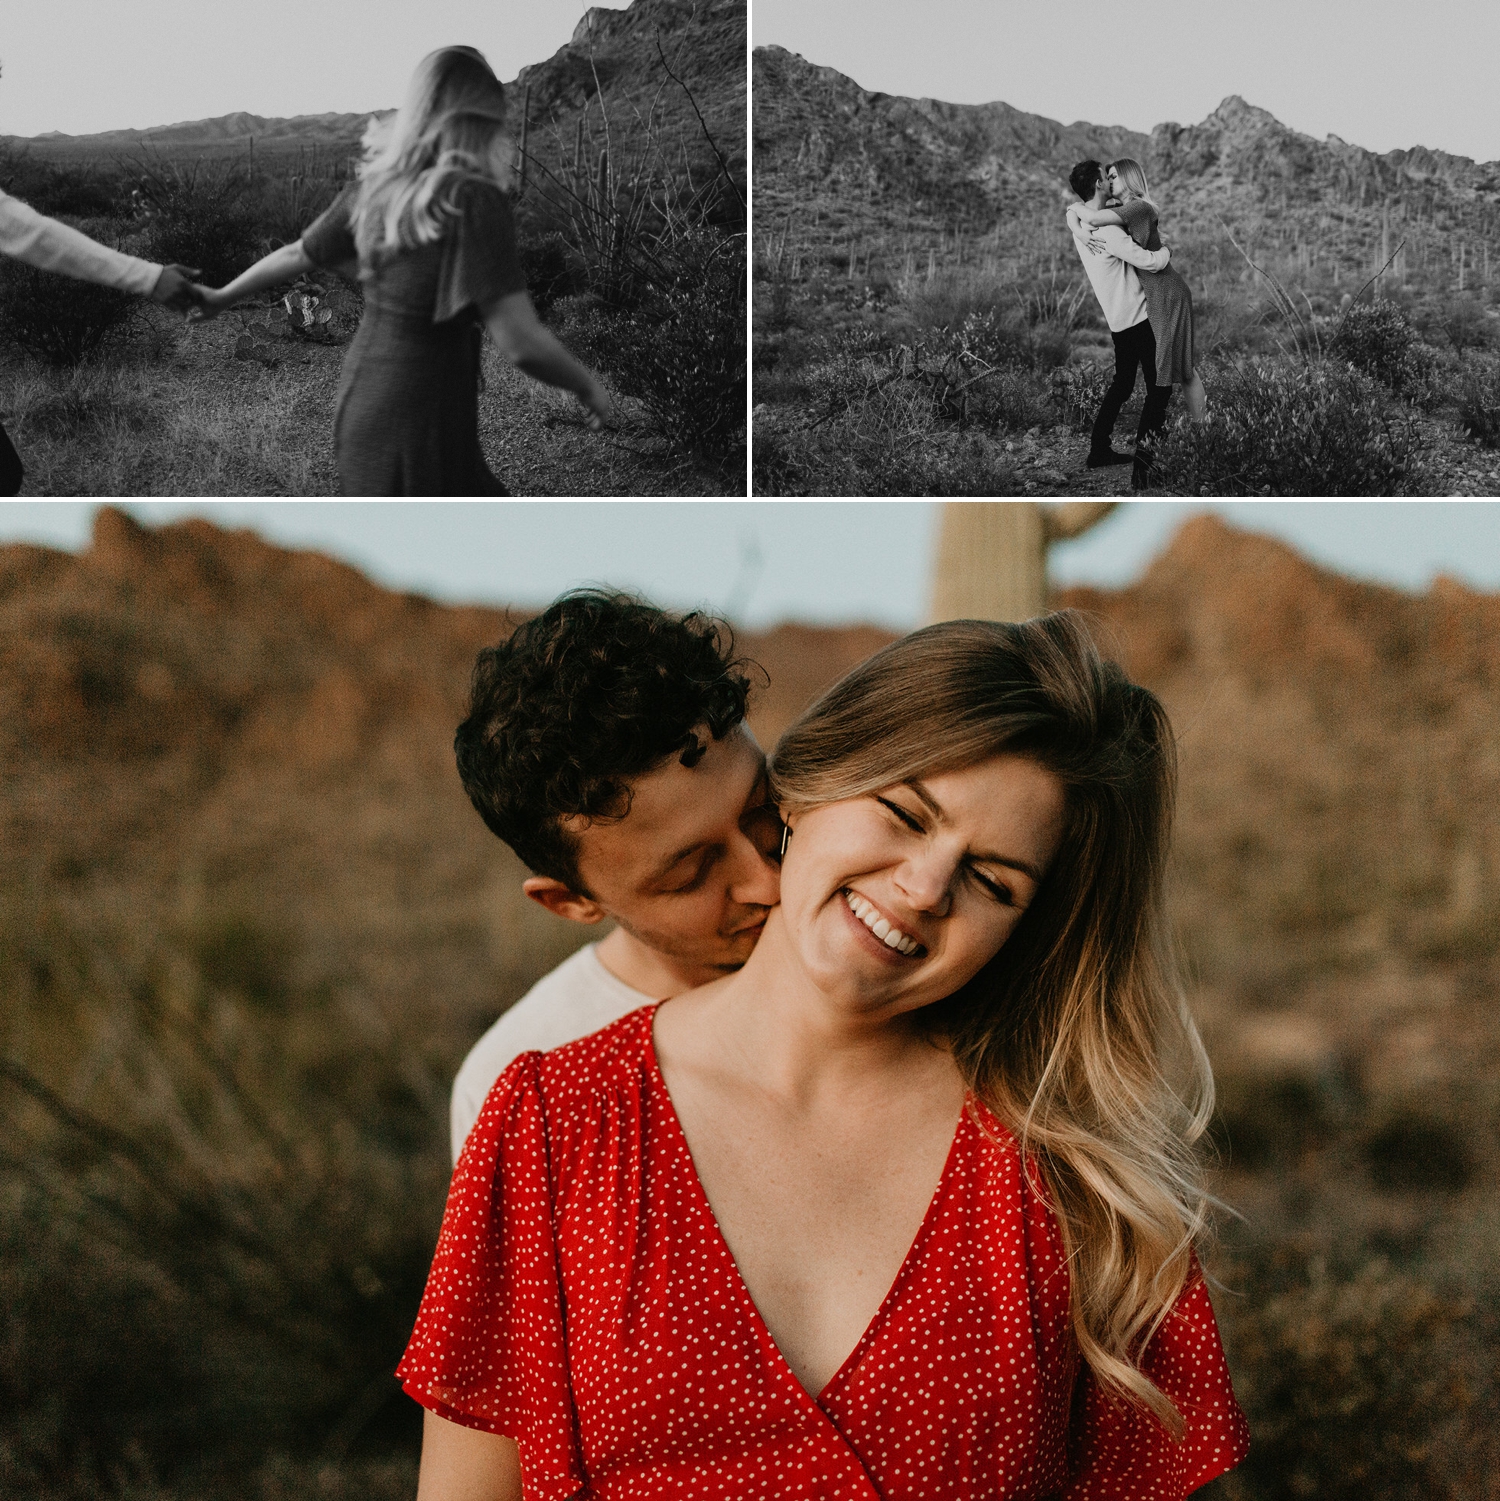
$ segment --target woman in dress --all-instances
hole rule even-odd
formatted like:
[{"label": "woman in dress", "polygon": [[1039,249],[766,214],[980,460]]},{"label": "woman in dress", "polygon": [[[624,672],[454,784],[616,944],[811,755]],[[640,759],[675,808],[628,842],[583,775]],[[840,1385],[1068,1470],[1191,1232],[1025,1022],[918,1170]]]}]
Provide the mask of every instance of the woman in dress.
[{"label": "woman in dress", "polygon": [[[1188,283],[1178,273],[1174,264],[1161,272],[1137,271],[1158,353],[1156,383],[1165,387],[1180,382],[1189,414],[1195,422],[1203,420],[1206,410],[1206,394],[1195,364],[1193,304]],[[1107,224],[1123,226],[1141,248],[1154,251],[1161,249],[1157,206],[1151,198],[1145,171],[1135,159],[1120,158],[1105,168],[1118,207],[1078,211],[1082,221],[1096,227]]]},{"label": "woman in dress", "polygon": [[358,276],[364,288],[365,313],[344,364],[335,423],[336,457],[345,495],[499,495],[508,493],[487,467],[477,436],[482,329],[486,327],[503,355],[533,378],[576,393],[596,429],[610,413],[610,399],[596,376],[576,360],[540,322],[525,289],[505,187],[510,175],[503,88],[479,51],[451,46],[431,53],[419,64],[401,108],[390,120],[370,125],[357,181],[296,242],[272,252],[221,290],[204,292],[202,316],[211,316],[245,297],[322,266]]},{"label": "woman in dress", "polygon": [[1158,700],[1097,655],[1078,617],[1064,612],[1017,625],[960,620],[928,628],[887,647],[831,688],[780,740],[771,773],[786,825],[780,902],[743,969],[551,1052],[521,1055],[497,1081],[460,1157],[417,1326],[397,1374],[427,1411],[418,1501],[770,1501],[999,1501],[1003,1498],[1179,1498],[1236,1464],[1248,1445],[1194,1247],[1206,1214],[1192,1149],[1212,1106],[1207,1061],[1168,968],[1160,904],[1175,772],[1170,728]]}]

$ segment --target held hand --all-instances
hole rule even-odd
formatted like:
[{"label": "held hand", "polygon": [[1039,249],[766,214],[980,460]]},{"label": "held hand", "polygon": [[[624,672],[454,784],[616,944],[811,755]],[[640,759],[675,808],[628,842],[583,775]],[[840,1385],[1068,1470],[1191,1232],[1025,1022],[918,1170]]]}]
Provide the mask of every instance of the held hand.
[{"label": "held hand", "polygon": [[607,423],[613,420],[613,403],[608,393],[598,380],[594,379],[589,387],[585,391],[577,393],[578,399],[586,411],[586,424],[593,432],[601,431]]},{"label": "held hand", "polygon": [[212,320],[227,307],[231,305],[229,299],[225,298],[221,290],[195,284],[190,291],[194,301],[187,313],[187,322],[196,323]]},{"label": "held hand", "polygon": [[201,274],[201,270],[176,264],[164,265],[151,294],[152,300],[178,312],[186,313],[194,304],[193,285],[190,279]]}]

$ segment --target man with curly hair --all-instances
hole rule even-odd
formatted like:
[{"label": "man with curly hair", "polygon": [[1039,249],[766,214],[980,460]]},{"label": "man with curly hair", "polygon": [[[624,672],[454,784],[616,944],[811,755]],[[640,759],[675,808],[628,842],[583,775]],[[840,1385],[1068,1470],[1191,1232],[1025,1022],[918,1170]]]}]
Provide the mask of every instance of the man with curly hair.
[{"label": "man with curly hair", "polygon": [[477,812],[533,873],[522,885],[527,896],[557,915],[586,925],[612,918],[615,931],[559,965],[492,1025],[467,1056],[454,1083],[451,1106],[452,1146],[456,1159],[495,1079],[521,1051],[549,1049],[593,1032],[646,1003],[662,1000],[735,970],[746,961],[779,894],[779,820],[768,796],[764,757],[745,721],[752,663],[733,656],[733,635],[724,623],[702,614],[672,615],[629,595],[602,590],[567,593],[501,643],[480,653],[473,674],[470,709],[454,740],[460,778]]}]

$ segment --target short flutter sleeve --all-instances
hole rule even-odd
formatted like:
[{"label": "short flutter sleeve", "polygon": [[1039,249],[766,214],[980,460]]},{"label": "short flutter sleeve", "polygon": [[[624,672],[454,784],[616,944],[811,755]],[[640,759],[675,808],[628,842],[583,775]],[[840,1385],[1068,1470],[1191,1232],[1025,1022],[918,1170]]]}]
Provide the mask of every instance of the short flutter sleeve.
[{"label": "short flutter sleeve", "polygon": [[462,314],[469,307],[481,308],[505,295],[526,290],[526,281],[520,265],[514,222],[508,198],[497,186],[472,181],[464,186],[458,201],[460,212],[456,225],[444,239],[432,321],[442,322]]},{"label": "short flutter sleeve", "polygon": [[1139,246],[1146,249],[1158,248],[1150,244],[1157,221],[1157,216],[1149,203],[1137,198],[1118,205],[1116,209],[1127,231]]},{"label": "short flutter sleeve", "polygon": [[545,1110],[534,1052],[517,1057],[495,1083],[455,1168],[434,1259],[412,1337],[396,1373],[408,1395],[445,1419],[517,1440],[527,1501],[562,1501],[579,1493],[585,1482],[568,1375]]},{"label": "short flutter sleeve", "polygon": [[1186,1424],[1182,1439],[1173,1439],[1152,1415],[1134,1404],[1107,1397],[1085,1365],[1075,1403],[1069,1444],[1075,1476],[1062,1495],[1066,1501],[1178,1501],[1238,1464],[1249,1448],[1249,1427],[1234,1397],[1213,1310],[1200,1273],[1179,1298],[1145,1353],[1141,1368],[1176,1405]]},{"label": "short flutter sleeve", "polygon": [[356,258],[357,252],[351,219],[352,209],[357,188],[351,183],[343,190],[329,207],[303,233],[301,241],[304,252],[319,267],[336,267]]}]

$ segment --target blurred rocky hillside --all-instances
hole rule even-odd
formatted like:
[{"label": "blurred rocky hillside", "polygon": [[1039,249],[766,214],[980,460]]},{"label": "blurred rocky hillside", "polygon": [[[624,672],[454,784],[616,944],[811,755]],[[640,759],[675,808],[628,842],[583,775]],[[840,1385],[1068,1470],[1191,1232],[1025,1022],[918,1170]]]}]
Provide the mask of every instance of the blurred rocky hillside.
[{"label": "blurred rocky hillside", "polygon": [[[120,511],[100,511],[91,547],[77,556],[24,545],[0,549],[0,742],[0,872],[21,900],[112,927],[122,944],[250,920],[296,952],[296,984],[347,987],[375,1009],[429,1007],[455,1018],[479,1017],[513,996],[578,936],[514,897],[519,869],[470,811],[452,768],[450,744],[475,651],[508,629],[502,611],[449,607],[383,589],[338,562],[192,521],[148,532]],[[1070,590],[1062,600],[1096,613],[1132,673],[1164,696],[1181,737],[1183,777],[1174,902],[1181,936],[1201,989],[1274,1010],[1307,987],[1357,981],[1361,996],[1433,994],[1495,958],[1500,898],[1500,600],[1443,580],[1425,596],[1349,581],[1312,565],[1280,544],[1202,517],[1188,522],[1136,586],[1120,591]],[[789,625],[742,642],[770,673],[753,720],[766,746],[817,689],[890,638],[874,628],[820,629]]]}]

